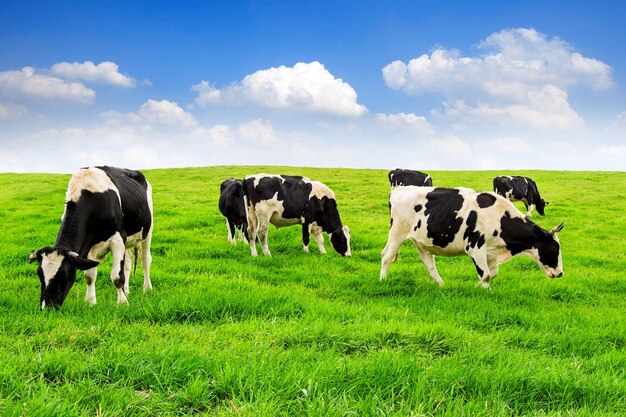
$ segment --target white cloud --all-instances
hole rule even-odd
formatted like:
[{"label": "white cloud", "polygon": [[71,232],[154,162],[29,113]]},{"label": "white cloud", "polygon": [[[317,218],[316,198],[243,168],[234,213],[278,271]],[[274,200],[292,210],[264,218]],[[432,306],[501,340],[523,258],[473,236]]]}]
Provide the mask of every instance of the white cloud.
[{"label": "white cloud", "polygon": [[272,125],[268,120],[256,119],[241,125],[237,128],[237,135],[247,141],[258,142],[265,145],[274,144],[278,142],[278,137]]},{"label": "white cloud", "polygon": [[422,133],[433,133],[433,126],[428,122],[426,118],[422,116],[418,116],[412,113],[384,114],[380,113],[375,116],[377,121],[384,126],[388,126],[398,128],[407,128],[414,131]]},{"label": "white cloud", "polygon": [[81,128],[70,127],[59,130],[52,128],[47,129],[36,132],[30,136],[33,139],[47,139],[45,140],[54,139],[80,139],[85,137],[87,133],[85,129]]},{"label": "white cloud", "polygon": [[612,86],[611,67],[596,59],[584,57],[566,42],[556,37],[551,39],[533,29],[518,28],[500,31],[489,36],[478,45],[478,49],[486,51],[485,55],[473,57],[462,57],[458,51],[438,48],[429,55],[425,54],[408,62],[395,61],[384,67],[382,71],[387,86],[395,90],[401,90],[410,95],[417,95],[426,92],[440,92],[448,96],[455,97],[487,96],[512,100],[523,100],[526,91],[539,89],[547,85],[554,85],[562,89],[577,84],[586,84],[595,89],[604,89]]},{"label": "white cloud", "polygon": [[84,63],[72,62],[74,63],[63,62],[55,64],[51,67],[52,73],[58,76],[71,79],[87,81],[97,83],[108,84],[120,87],[134,87],[136,83],[134,79],[127,75],[120,73],[117,64],[113,62],[104,61],[96,65],[90,61],[85,61]]},{"label": "white cloud", "polygon": [[177,103],[166,100],[156,101],[157,100],[148,99],[140,108],[137,113],[143,120],[154,123],[171,125],[192,126],[196,124],[197,122],[191,113],[187,112],[177,105]]},{"label": "white cloud", "polygon": [[28,110],[23,106],[11,103],[6,103],[0,102],[0,120],[12,120],[17,119],[26,115],[29,114]]},{"label": "white cloud", "polygon": [[109,125],[132,124],[145,123],[189,127],[198,124],[193,115],[180,107],[177,103],[166,100],[157,101],[150,98],[139,108],[137,112],[121,113],[114,110],[104,112],[99,116]]},{"label": "white cloud", "polygon": [[216,147],[221,149],[226,148],[236,143],[233,135],[229,126],[220,124],[209,128],[204,128],[200,127],[193,131],[193,136],[199,138],[207,140]]},{"label": "white cloud", "polygon": [[319,112],[348,116],[358,116],[368,112],[365,107],[357,102],[357,95],[354,89],[340,78],[336,78],[320,63],[316,61],[309,63],[297,63],[292,67],[280,66],[258,71],[248,75],[242,80],[219,90],[204,80],[191,88],[199,93],[195,103],[204,106],[211,104],[238,105],[249,104],[278,109],[288,109]]},{"label": "white cloud", "polygon": [[50,99],[59,99],[89,104],[92,103],[95,97],[95,91],[75,82],[67,82],[59,78],[46,75],[35,74],[35,70],[31,67],[24,67],[19,71],[13,70],[0,72],[0,94],[4,95],[21,97],[28,96]]},{"label": "white cloud", "polygon": [[555,86],[549,85],[540,90],[528,92],[526,103],[499,106],[483,103],[473,106],[462,100],[444,103],[444,111],[435,110],[432,114],[466,123],[476,123],[485,122],[493,124],[523,126],[542,129],[573,129],[583,127],[584,123],[582,118],[569,105],[567,93]]}]

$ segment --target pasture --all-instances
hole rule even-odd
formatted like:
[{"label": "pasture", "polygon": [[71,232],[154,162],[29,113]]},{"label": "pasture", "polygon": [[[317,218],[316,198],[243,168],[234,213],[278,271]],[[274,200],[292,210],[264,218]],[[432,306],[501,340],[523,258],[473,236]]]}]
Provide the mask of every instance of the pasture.
[{"label": "pasture", "polygon": [[[490,191],[492,177],[501,174],[527,175],[536,180],[543,198],[550,202],[544,218],[536,215],[532,219],[546,229],[565,221],[560,237],[563,249],[564,277],[550,281],[530,258],[517,257],[502,266],[489,291],[474,286],[479,281],[470,257],[436,258],[445,287],[435,285],[411,243],[406,241],[385,282],[379,282],[380,253],[386,242],[389,223],[387,199],[389,190],[386,171],[238,166],[143,171],[154,188],[155,226],[152,248],[152,292],[141,295],[142,269],[131,280],[128,306],[115,306],[116,292],[109,278],[110,258],[99,268],[96,307],[85,305],[82,272],[61,310],[40,312],[36,265],[26,263],[31,251],[55,243],[69,175],[0,174],[0,414],[6,416],[143,416],[166,415],[258,416],[568,416],[615,416],[626,415],[626,173],[533,171],[430,172],[435,186],[461,186]],[[221,180],[259,172],[305,175],[323,182],[334,190],[343,222],[352,229],[352,258],[341,258],[324,235],[328,254],[322,257],[312,241],[309,254],[302,251],[300,226],[269,231],[269,244],[273,257],[251,258],[248,245],[227,243],[225,220],[216,208]]]}]

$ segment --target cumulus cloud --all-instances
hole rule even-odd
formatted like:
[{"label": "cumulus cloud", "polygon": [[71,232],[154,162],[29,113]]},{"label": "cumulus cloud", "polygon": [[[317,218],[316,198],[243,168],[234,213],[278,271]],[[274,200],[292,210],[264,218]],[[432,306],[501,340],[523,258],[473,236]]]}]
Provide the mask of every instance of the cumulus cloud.
[{"label": "cumulus cloud", "polygon": [[365,107],[357,102],[357,94],[351,86],[340,78],[336,78],[320,63],[315,61],[310,63],[298,63],[291,67],[282,66],[261,70],[248,75],[242,80],[220,90],[204,80],[191,88],[199,93],[195,103],[205,107],[210,104],[233,105],[251,104],[266,107],[280,109],[289,109],[336,114],[346,116],[358,116],[368,112]]},{"label": "cumulus cloud", "polygon": [[477,48],[485,53],[478,56],[462,56],[457,50],[438,47],[429,54],[424,54],[408,62],[394,61],[383,68],[382,73],[387,87],[414,96],[429,92],[441,93],[445,96],[444,109],[432,112],[463,123],[496,122],[501,125],[525,126],[541,129],[569,129],[583,127],[584,121],[569,104],[567,90],[574,85],[585,85],[595,90],[607,89],[614,85],[610,66],[596,59],[585,57],[566,42],[556,37],[551,39],[533,29],[519,28],[493,33],[478,44]]},{"label": "cumulus cloud", "polygon": [[0,120],[12,120],[17,119],[26,115],[30,112],[23,106],[12,103],[4,103],[0,102]]},{"label": "cumulus cloud", "polygon": [[117,64],[113,62],[105,61],[97,65],[90,61],[85,61],[84,63],[72,62],[74,63],[64,62],[54,64],[51,68],[52,74],[65,78],[87,81],[96,83],[107,84],[126,88],[133,87],[137,84],[134,79],[127,75],[120,73]]},{"label": "cumulus cloud", "polygon": [[575,84],[585,84],[595,89],[605,89],[613,85],[610,66],[596,59],[584,57],[566,42],[556,37],[551,39],[533,29],[518,28],[500,31],[489,36],[478,45],[478,49],[486,51],[482,56],[464,57],[457,50],[438,48],[429,54],[424,54],[407,62],[397,60],[382,68],[383,76],[388,87],[397,90],[401,90],[410,95],[416,95],[426,92],[440,92],[448,96],[465,96],[476,94],[511,99],[523,99],[527,89],[537,89],[547,85],[553,85],[563,89]]},{"label": "cumulus cloud", "polygon": [[111,125],[145,123],[189,127],[197,124],[195,117],[190,113],[181,108],[177,103],[166,100],[157,101],[149,98],[136,112],[126,113],[121,113],[114,110],[101,113],[101,117],[107,124]]},{"label": "cumulus cloud", "polygon": [[85,129],[81,128],[69,127],[60,130],[58,129],[51,128],[39,131],[31,135],[31,139],[81,139],[85,137],[87,133]]},{"label": "cumulus cloud", "polygon": [[14,70],[0,72],[0,94],[7,96],[28,96],[49,99],[59,99],[88,104],[92,103],[95,97],[95,91],[86,87],[81,83],[69,82],[53,76],[36,74],[32,67],[25,67],[18,71]]},{"label": "cumulus cloud", "polygon": [[560,129],[570,129],[584,127],[583,119],[569,105],[567,93],[557,87],[549,85],[538,91],[528,91],[526,103],[497,106],[486,103],[480,103],[476,105],[469,105],[463,100],[445,102],[443,111],[435,110],[432,114],[466,123],[488,122],[493,124],[526,126],[534,128],[545,129],[555,128]]},{"label": "cumulus cloud", "polygon": [[376,120],[384,126],[399,128],[407,128],[413,131],[423,133],[433,133],[433,126],[428,122],[426,118],[422,116],[418,116],[412,113],[383,114],[381,113],[376,115]]},{"label": "cumulus cloud", "polygon": [[264,146],[278,144],[280,140],[277,133],[269,120],[254,119],[240,125],[232,130],[228,125],[219,124],[209,128],[198,127],[193,133],[194,136],[208,141],[217,147],[223,148],[240,143],[245,142],[249,144],[256,144]]},{"label": "cumulus cloud", "polygon": [[150,99],[140,107],[137,113],[141,119],[154,123],[171,125],[192,126],[197,123],[195,119],[191,113],[187,112],[177,105],[177,103],[166,100],[157,101],[152,99]]},{"label": "cumulus cloud", "polygon": [[230,146],[235,143],[235,139],[233,135],[229,126],[220,124],[209,128],[204,128],[200,127],[193,131],[193,135],[195,137],[208,140],[211,144],[218,148],[225,148]]},{"label": "cumulus cloud", "polygon": [[277,143],[278,139],[277,135],[272,125],[268,120],[256,119],[241,125],[237,128],[237,134],[245,140],[257,142],[267,145]]}]

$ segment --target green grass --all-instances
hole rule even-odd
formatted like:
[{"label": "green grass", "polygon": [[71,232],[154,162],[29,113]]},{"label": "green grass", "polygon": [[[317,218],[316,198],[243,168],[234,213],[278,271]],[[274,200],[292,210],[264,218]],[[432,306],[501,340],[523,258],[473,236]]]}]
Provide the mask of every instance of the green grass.
[{"label": "green grass", "polygon": [[[512,173],[533,176],[547,202],[546,216],[533,219],[546,229],[565,221],[560,237],[564,253],[564,277],[549,281],[531,259],[518,257],[502,265],[490,291],[473,286],[479,281],[469,257],[436,258],[446,286],[436,287],[410,243],[404,245],[385,282],[379,282],[380,253],[385,244],[389,225],[387,171],[278,167],[215,167],[145,171],[154,188],[155,226],[153,241],[152,293],[141,295],[142,271],[132,280],[128,306],[116,307],[116,292],[109,278],[110,260],[101,266],[97,285],[98,305],[89,308],[83,301],[85,285],[81,277],[60,310],[38,312],[39,284],[34,265],[26,263],[30,251],[55,243],[69,175],[0,175],[0,414],[8,416],[143,416],[166,415],[267,416],[570,416],[626,416],[626,173],[533,171]],[[269,242],[273,258],[250,258],[248,246],[227,243],[225,221],[216,208],[221,180],[261,172],[302,174],[324,182],[335,191],[343,222],[352,228],[352,258],[341,258],[326,239],[327,256],[320,255],[313,241],[309,254],[302,252],[300,227],[270,230]],[[431,172],[435,184],[489,190],[496,172]]]}]

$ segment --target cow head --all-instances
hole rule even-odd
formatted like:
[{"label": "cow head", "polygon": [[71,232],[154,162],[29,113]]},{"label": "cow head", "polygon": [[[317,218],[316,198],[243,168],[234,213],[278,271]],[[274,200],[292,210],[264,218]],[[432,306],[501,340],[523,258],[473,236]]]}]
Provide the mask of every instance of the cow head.
[{"label": "cow head", "polygon": [[331,234],[330,239],[334,249],[343,256],[351,256],[350,243],[350,230],[348,226],[344,226],[339,229],[335,231]]},{"label": "cow head", "polygon": [[536,258],[537,263],[549,278],[556,278],[561,277],[563,273],[562,254],[560,243],[558,237],[558,233],[563,227],[563,223],[562,223],[552,228],[549,232],[533,224],[533,230],[538,239],[533,251],[537,250],[533,257]]},{"label": "cow head", "polygon": [[536,208],[538,213],[543,216],[545,215],[544,211],[545,207],[546,206],[550,203],[543,200],[544,199],[539,199],[539,200],[536,204]]},{"label": "cow head", "polygon": [[29,262],[38,261],[39,265],[37,271],[41,285],[40,307],[42,311],[46,306],[51,306],[57,308],[62,305],[76,279],[76,269],[85,270],[98,266],[98,262],[81,257],[75,252],[70,251],[66,248],[54,247],[45,247],[37,251],[32,252],[29,257]]}]

